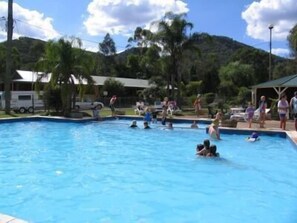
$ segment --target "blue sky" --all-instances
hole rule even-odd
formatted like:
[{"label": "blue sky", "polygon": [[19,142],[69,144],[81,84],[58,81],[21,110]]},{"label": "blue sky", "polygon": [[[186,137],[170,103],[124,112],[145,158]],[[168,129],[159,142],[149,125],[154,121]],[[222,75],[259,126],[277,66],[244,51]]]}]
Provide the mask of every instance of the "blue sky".
[{"label": "blue sky", "polygon": [[[75,0],[14,0],[14,17],[15,21],[14,30],[14,38],[25,36],[44,40],[55,39],[66,36],[73,36],[81,38],[84,44],[83,47],[89,50],[98,51],[98,43],[102,42],[104,36],[108,32],[114,40],[118,51],[123,50],[127,44],[128,37],[131,36],[136,27],[139,26],[148,28],[152,22],[161,19],[165,12],[170,11],[177,13],[186,13],[188,21],[194,24],[193,32],[205,32],[212,35],[225,36],[246,44],[268,51],[269,51],[269,25],[273,23],[272,36],[272,52],[277,55],[288,56],[289,54],[288,44],[286,38],[290,30],[297,22],[297,0]],[[0,0],[0,17],[7,17],[7,1]],[[0,34],[0,41],[6,40],[5,25],[3,18],[0,22],[1,27]]]}]

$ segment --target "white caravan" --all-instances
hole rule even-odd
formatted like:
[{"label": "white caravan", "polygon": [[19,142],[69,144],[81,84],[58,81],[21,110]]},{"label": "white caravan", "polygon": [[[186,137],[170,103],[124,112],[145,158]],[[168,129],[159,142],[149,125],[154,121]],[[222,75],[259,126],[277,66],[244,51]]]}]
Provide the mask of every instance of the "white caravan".
[{"label": "white caravan", "polygon": [[[42,91],[38,94],[34,91],[11,91],[11,110],[13,110],[16,112],[24,113],[27,112],[32,113],[35,111],[33,110],[44,108],[44,104],[42,98],[41,100],[42,95]],[[0,92],[0,110],[4,110],[5,108],[5,92],[1,91]]]}]

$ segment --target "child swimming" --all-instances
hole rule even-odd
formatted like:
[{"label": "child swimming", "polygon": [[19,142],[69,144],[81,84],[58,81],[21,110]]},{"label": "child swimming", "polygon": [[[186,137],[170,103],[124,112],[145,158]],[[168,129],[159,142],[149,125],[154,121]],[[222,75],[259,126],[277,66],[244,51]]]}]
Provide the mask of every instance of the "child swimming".
[{"label": "child swimming", "polygon": [[252,142],[254,142],[260,140],[259,136],[257,132],[254,132],[251,134],[252,135],[247,138],[247,141]]}]

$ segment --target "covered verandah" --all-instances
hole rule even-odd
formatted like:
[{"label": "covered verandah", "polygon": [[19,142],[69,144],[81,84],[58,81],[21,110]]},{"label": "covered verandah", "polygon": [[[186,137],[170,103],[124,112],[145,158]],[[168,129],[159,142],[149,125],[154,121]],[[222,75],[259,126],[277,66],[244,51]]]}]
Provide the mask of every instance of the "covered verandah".
[{"label": "covered verandah", "polygon": [[269,81],[256,85],[252,86],[252,102],[255,106],[256,105],[262,95],[266,96],[268,103],[268,107],[270,107],[271,101],[271,99],[280,99],[280,97],[284,92],[287,96],[287,98],[289,102],[290,98],[294,96],[294,91],[297,91],[297,74],[293,75],[292,75]]}]

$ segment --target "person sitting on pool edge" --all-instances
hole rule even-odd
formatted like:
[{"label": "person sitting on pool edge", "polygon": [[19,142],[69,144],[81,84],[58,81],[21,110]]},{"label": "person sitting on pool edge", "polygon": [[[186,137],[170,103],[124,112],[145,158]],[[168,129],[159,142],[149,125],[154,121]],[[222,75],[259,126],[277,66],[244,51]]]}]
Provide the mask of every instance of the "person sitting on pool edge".
[{"label": "person sitting on pool edge", "polygon": [[130,126],[129,127],[133,128],[137,128],[138,127],[137,124],[136,120],[133,120]]},{"label": "person sitting on pool edge", "polygon": [[145,121],[143,122],[144,128],[145,129],[150,129],[150,127],[147,121]]},{"label": "person sitting on pool edge", "polygon": [[259,136],[257,132],[254,132],[251,134],[252,135],[247,138],[247,141],[254,142],[258,140],[260,140]]},{"label": "person sitting on pool edge", "polygon": [[203,149],[198,152],[198,155],[201,156],[206,156],[209,152],[210,154],[210,148],[209,150],[210,145],[210,141],[207,139],[205,139],[203,143],[203,147],[204,145]]}]

